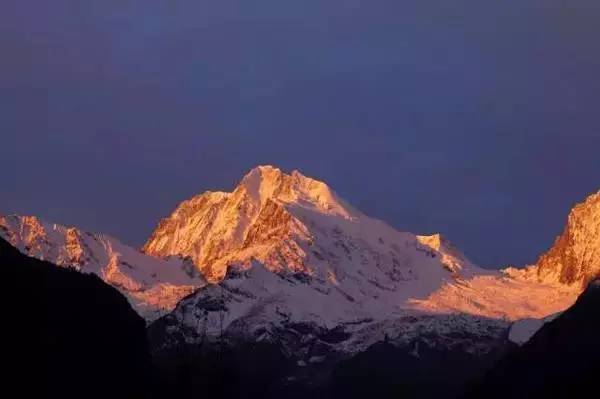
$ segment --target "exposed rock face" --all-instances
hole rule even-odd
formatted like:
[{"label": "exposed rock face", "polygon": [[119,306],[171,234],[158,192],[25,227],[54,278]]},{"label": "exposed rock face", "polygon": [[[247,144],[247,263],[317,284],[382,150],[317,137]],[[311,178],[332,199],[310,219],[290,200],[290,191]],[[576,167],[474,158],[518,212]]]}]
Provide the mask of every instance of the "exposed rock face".
[{"label": "exposed rock face", "polygon": [[590,196],[582,203],[575,206],[569,215],[567,224],[564,231],[557,239],[553,247],[538,260],[537,267],[538,276],[544,281],[553,280],[568,285],[576,285],[584,287],[592,280],[600,275],[600,192]]}]

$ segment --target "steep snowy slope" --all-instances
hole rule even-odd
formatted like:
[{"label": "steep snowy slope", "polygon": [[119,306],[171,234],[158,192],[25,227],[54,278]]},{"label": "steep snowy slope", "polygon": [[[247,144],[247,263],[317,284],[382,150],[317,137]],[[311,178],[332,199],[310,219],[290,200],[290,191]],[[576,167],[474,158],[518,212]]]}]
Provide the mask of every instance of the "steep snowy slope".
[{"label": "steep snowy slope", "polygon": [[130,301],[136,310],[147,319],[152,320],[173,309],[178,301],[198,287],[206,283],[190,262],[177,258],[163,260],[145,255],[109,236],[84,232],[76,228],[47,223],[35,217],[14,215],[6,216],[0,215],[0,236],[9,242],[23,253],[62,266],[69,266],[81,271],[98,275],[106,282],[119,289]]}]

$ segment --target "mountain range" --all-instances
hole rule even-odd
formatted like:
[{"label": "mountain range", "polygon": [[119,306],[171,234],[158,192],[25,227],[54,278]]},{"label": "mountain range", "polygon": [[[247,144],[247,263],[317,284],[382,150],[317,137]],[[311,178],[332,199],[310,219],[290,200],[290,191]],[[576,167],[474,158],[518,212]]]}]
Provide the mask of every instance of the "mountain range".
[{"label": "mountain range", "polygon": [[292,381],[304,379],[310,370],[322,370],[383,343],[402,349],[406,355],[417,358],[433,351],[458,352],[481,358],[494,353],[509,340],[522,345],[545,323],[573,304],[589,282],[600,275],[600,191],[572,209],[564,231],[535,265],[491,270],[478,267],[444,237],[400,232],[384,222],[365,215],[336,194],[327,184],[294,171],[289,174],[269,165],[252,169],[232,192],[206,192],[180,203],[170,215],[161,221],[140,251],[111,237],[46,222],[32,216],[0,215],[0,235],[24,254],[87,273],[93,273],[125,295],[137,312],[146,319],[153,352],[167,354],[185,345],[261,343],[276,346],[294,366],[287,377]]}]

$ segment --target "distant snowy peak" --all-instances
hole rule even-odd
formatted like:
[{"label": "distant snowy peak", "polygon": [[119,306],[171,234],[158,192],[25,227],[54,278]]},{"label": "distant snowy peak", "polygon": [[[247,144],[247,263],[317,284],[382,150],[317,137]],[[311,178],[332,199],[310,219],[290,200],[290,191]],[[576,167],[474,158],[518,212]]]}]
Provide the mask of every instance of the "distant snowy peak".
[{"label": "distant snowy peak", "polygon": [[180,299],[206,283],[192,264],[181,259],[174,258],[167,260],[158,259],[145,255],[107,235],[90,233],[75,228],[45,222],[34,216],[0,215],[0,235],[24,254],[62,266],[72,267],[82,272],[95,274],[124,293],[138,312],[148,319],[153,319],[171,310]]},{"label": "distant snowy peak", "polygon": [[54,261],[58,264],[66,264],[74,267],[78,267],[86,262],[86,257],[82,243],[82,233],[77,229],[54,224],[50,225],[33,216],[20,216],[16,215],[0,216],[0,235],[22,252],[34,257],[44,260]]},{"label": "distant snowy peak", "polygon": [[542,281],[556,281],[568,285],[576,285],[584,287],[595,278],[600,276],[600,191],[587,198],[584,202],[577,205],[573,208],[569,215],[566,227],[553,246],[548,252],[541,256],[537,264],[537,274]]},{"label": "distant snowy peak", "polygon": [[[382,222],[365,216],[342,199],[325,183],[305,176],[297,171],[287,174],[271,166],[259,166],[248,173],[232,193],[205,193],[183,202],[170,216],[162,221],[143,248],[144,253],[159,257],[178,255],[191,258],[209,281],[218,282],[224,277],[229,266],[235,264],[249,264],[255,259],[272,271],[300,272],[308,276],[324,279],[337,279],[356,272],[370,273],[369,265],[386,274],[388,282],[411,279],[428,274],[427,266],[419,267],[420,264],[434,264],[452,273],[459,273],[464,266],[473,267],[463,255],[448,246],[439,236],[419,237],[409,233],[401,233]],[[442,256],[434,262],[420,260],[436,257],[439,252]]]},{"label": "distant snowy peak", "polygon": [[435,234],[428,236],[417,236],[417,240],[423,245],[427,246],[433,250],[440,254],[442,263],[447,269],[453,273],[462,275],[462,277],[470,277],[472,274],[481,270],[476,266],[459,250],[447,239],[440,234]]}]

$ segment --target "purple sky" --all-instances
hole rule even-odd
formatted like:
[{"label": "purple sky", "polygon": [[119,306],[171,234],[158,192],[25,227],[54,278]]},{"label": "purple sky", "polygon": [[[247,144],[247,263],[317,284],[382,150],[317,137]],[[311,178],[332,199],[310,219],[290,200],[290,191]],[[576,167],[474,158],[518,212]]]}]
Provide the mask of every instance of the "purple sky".
[{"label": "purple sky", "polygon": [[53,1],[7,0],[0,13],[0,168],[2,175],[0,213],[24,213],[111,234],[130,244],[141,245],[157,222],[185,198],[208,189],[230,190],[248,169],[267,162],[324,180],[365,213],[385,220],[399,229],[421,233],[442,232],[477,262],[485,266],[531,263],[559,234],[571,205],[600,188],[600,2],[596,0],[413,0],[313,0],[295,1],[163,0]]}]

